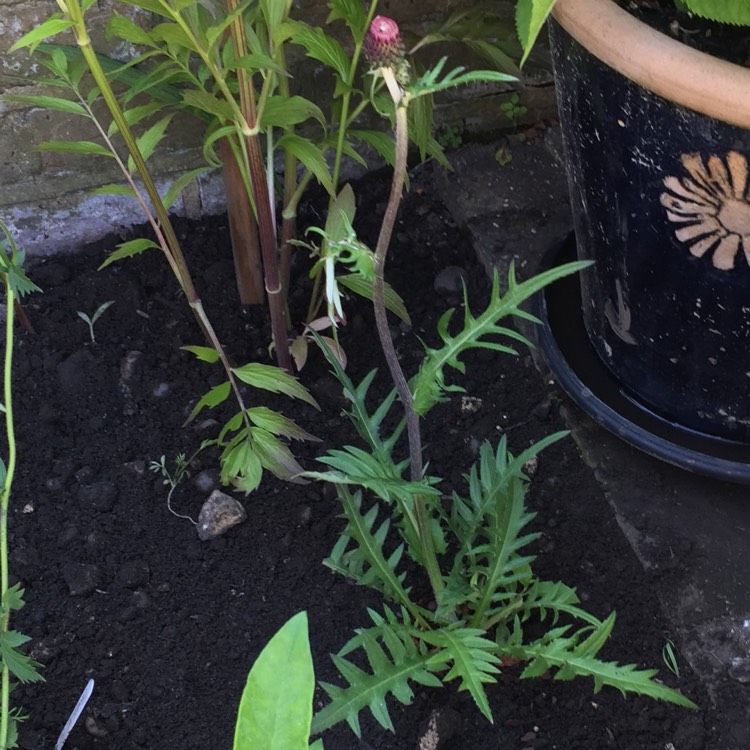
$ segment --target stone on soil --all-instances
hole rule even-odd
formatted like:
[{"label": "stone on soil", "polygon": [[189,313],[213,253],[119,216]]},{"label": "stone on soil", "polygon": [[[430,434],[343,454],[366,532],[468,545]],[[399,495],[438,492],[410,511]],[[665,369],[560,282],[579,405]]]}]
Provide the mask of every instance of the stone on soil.
[{"label": "stone on soil", "polygon": [[236,499],[216,489],[206,501],[201,509],[198,519],[197,529],[199,538],[204,541],[220,536],[234,526],[244,521],[247,516],[243,507]]}]

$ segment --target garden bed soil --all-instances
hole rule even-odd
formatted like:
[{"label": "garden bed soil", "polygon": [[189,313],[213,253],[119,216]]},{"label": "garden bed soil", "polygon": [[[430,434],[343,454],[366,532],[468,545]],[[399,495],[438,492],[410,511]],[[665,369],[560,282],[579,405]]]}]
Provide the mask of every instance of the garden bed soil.
[{"label": "garden bed soil", "polygon": [[[222,749],[231,747],[236,709],[248,669],[272,634],[295,612],[307,610],[317,679],[338,682],[329,654],[342,648],[356,627],[368,624],[367,607],[380,608],[378,595],[351,584],[322,565],[342,528],[335,494],[319,484],[291,485],[267,476],[258,491],[244,498],[248,520],[214,541],[200,542],[192,524],[168,512],[165,488],[148,463],[193,451],[225,414],[204,414],[191,426],[181,427],[194,402],[221,377],[217,367],[197,361],[179,347],[204,343],[162,256],[154,251],[96,272],[119,238],[113,238],[73,256],[30,263],[30,275],[45,292],[28,298],[25,307],[37,333],[19,333],[14,366],[19,460],[10,513],[12,572],[25,586],[27,607],[14,618],[14,626],[31,637],[29,652],[42,664],[44,683],[21,687],[12,698],[30,714],[21,731],[21,748],[50,748],[89,677],[96,681],[94,693],[66,748]],[[361,742],[343,725],[324,733],[326,750],[416,749],[432,711],[439,709],[456,731],[441,750],[620,748],[624,750],[730,750],[726,723],[678,653],[679,680],[664,667],[661,650],[672,636],[651,584],[624,538],[595,479],[568,437],[541,454],[527,497],[540,538],[534,545],[537,575],[574,585],[587,608],[600,617],[617,610],[616,630],[602,655],[609,659],[659,668],[664,681],[679,688],[702,707],[691,711],[606,689],[594,696],[591,681],[518,680],[519,667],[507,668],[488,692],[495,724],[484,721],[466,693],[417,687],[412,707],[389,703],[397,734],[384,731],[364,712]],[[431,472],[445,476],[444,490],[464,489],[463,480],[481,442],[506,436],[513,453],[565,426],[559,414],[560,396],[539,377],[528,351],[522,350],[517,358],[481,350],[467,357],[466,394],[436,408],[423,425]],[[431,168],[416,170],[398,222],[387,273],[412,315],[413,327],[393,322],[397,347],[409,374],[417,368],[420,338],[435,344],[435,320],[453,300],[434,290],[436,275],[451,265],[465,270],[474,309],[488,296],[489,284],[466,241],[436,197]],[[264,310],[241,308],[235,290],[226,218],[178,227],[207,311],[235,361],[268,360],[269,331]],[[294,447],[304,466],[312,470],[324,449],[357,439],[342,415],[342,391],[315,352],[300,376],[321,404],[321,411],[283,399],[251,398],[281,409],[323,441]],[[381,361],[369,302],[351,300],[342,339],[355,383]],[[172,499],[177,511],[195,516],[211,489],[196,487],[196,478],[216,482],[216,455],[205,451]],[[362,237],[372,244],[390,184],[382,174],[356,185]],[[298,320],[310,290],[303,263],[294,282],[293,311]],[[95,324],[96,344],[76,311],[90,314],[109,299],[115,301]],[[679,553],[674,566],[666,575],[681,576]],[[316,708],[327,700],[321,689],[316,690]],[[374,388],[381,395],[388,386],[381,377]],[[307,219],[320,222],[311,203]]]}]

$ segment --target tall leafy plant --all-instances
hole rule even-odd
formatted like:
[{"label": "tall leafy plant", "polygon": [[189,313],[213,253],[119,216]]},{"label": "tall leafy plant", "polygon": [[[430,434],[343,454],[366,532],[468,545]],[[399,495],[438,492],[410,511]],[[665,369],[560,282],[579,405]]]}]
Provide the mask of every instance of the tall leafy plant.
[{"label": "tall leafy plant", "polygon": [[[356,582],[380,591],[386,602],[381,612],[370,610],[370,625],[359,630],[333,659],[346,685],[323,685],[331,700],[312,720],[316,733],[344,720],[360,735],[360,712],[367,707],[383,728],[394,729],[386,704],[389,696],[407,705],[412,700],[414,684],[437,687],[452,681],[470,693],[482,715],[493,720],[485,688],[507,664],[525,663],[522,678],[551,673],[558,681],[580,676],[592,677],[595,693],[605,685],[692,707],[690,699],[654,680],[655,671],[604,661],[598,657],[615,624],[614,612],[602,621],[582,608],[574,589],[559,581],[545,581],[534,576],[529,545],[539,536],[528,529],[534,515],[525,508],[526,463],[565,433],[551,435],[514,457],[504,436],[495,448],[486,442],[467,477],[468,495],[454,494],[446,505],[437,487],[441,479],[426,472],[419,420],[458,386],[447,384],[447,370],[464,371],[463,354],[476,347],[515,355],[515,345],[530,343],[503,320],[509,317],[535,321],[522,304],[552,281],[585,268],[586,263],[570,263],[519,283],[512,268],[504,294],[496,275],[486,310],[475,316],[466,299],[463,320],[455,326],[450,310],[438,321],[439,347],[427,347],[420,369],[409,379],[402,370],[388,331],[383,292],[385,258],[403,189],[406,165],[406,121],[409,106],[425,93],[481,78],[484,73],[444,72],[443,62],[414,81],[405,62],[397,24],[389,18],[375,17],[364,47],[376,74],[383,78],[394,105],[396,159],[391,192],[374,255],[375,313],[380,341],[395,388],[371,413],[366,401],[375,371],[356,386],[330,354],[329,361],[351,404],[349,416],[366,447],[348,446],[330,451],[321,460],[328,470],[305,474],[335,484],[346,528],[325,564]],[[429,581],[434,607],[416,595],[406,557]],[[385,429],[393,409],[404,412],[394,429]],[[397,457],[406,431],[408,457]],[[531,626],[542,626],[542,635],[529,635]],[[365,251],[352,243],[352,253]]]},{"label": "tall leafy plant", "polygon": [[[264,364],[251,363],[238,368],[231,362],[207,314],[195,287],[168,211],[186,182],[180,178],[162,198],[146,162],[163,136],[174,113],[166,114],[136,137],[133,127],[159,110],[151,104],[123,108],[99,59],[92,48],[84,14],[92,5],[91,0],[60,0],[61,14],[57,14],[21,38],[12,48],[34,47],[43,39],[66,30],[73,31],[81,52],[81,58],[70,59],[59,49],[54,49],[44,63],[54,77],[43,80],[49,86],[73,91],[77,100],[54,96],[15,96],[14,100],[49,108],[87,119],[99,133],[100,141],[56,141],[39,144],[39,148],[112,158],[123,175],[126,187],[105,187],[129,195],[139,203],[156,239],[141,238],[122,243],[102,266],[155,247],[163,253],[206,338],[208,346],[187,347],[199,360],[222,365],[226,380],[202,397],[191,414],[191,419],[204,408],[217,406],[233,394],[239,410],[222,429],[215,442],[221,448],[222,480],[248,493],[258,486],[265,469],[284,479],[294,479],[302,470],[284,441],[288,438],[306,440],[313,438],[288,418],[265,407],[246,407],[242,383],[257,389],[284,394],[318,406],[307,390],[289,373]],[[111,118],[109,125],[98,115],[94,105],[101,98]],[[94,84],[87,87],[84,76],[89,71]]]},{"label": "tall leafy plant", "polygon": [[8,535],[8,519],[12,486],[15,472],[17,455],[13,406],[12,368],[14,343],[15,303],[24,295],[40,289],[28,279],[23,269],[25,253],[17,247],[7,226],[0,220],[0,229],[5,237],[0,240],[0,275],[6,298],[6,308],[3,373],[3,399],[0,410],[4,415],[4,429],[7,448],[7,461],[0,459],[0,661],[2,665],[0,673],[0,748],[16,747],[17,723],[23,717],[20,710],[10,708],[11,677],[23,682],[34,682],[43,679],[38,671],[39,665],[18,649],[30,638],[10,628],[11,613],[24,607],[24,592],[19,583],[9,586]]}]

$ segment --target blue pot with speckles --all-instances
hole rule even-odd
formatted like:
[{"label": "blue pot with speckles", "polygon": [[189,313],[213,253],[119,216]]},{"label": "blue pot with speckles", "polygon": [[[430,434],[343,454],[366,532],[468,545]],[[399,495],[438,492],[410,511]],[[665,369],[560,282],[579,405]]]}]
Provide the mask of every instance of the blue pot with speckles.
[{"label": "blue pot with speckles", "polygon": [[551,20],[550,35],[571,196],[578,256],[594,263],[581,279],[583,321],[590,345],[625,397],[663,421],[690,431],[750,446],[750,131],[680,105],[630,79],[590,52],[558,23]]}]

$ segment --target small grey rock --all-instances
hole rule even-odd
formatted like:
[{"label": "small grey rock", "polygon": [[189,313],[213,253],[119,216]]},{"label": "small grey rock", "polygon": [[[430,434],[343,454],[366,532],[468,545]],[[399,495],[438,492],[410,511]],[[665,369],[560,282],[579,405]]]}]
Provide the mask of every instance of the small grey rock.
[{"label": "small grey rock", "polygon": [[235,499],[219,490],[214,490],[202,507],[198,519],[197,530],[199,539],[205,541],[220,536],[234,526],[244,521],[247,517],[243,506]]},{"label": "small grey rock", "polygon": [[83,504],[89,505],[101,512],[110,512],[114,506],[117,496],[117,489],[114,483],[104,480],[80,488],[78,492],[78,499]]},{"label": "small grey rock", "polygon": [[62,567],[63,576],[68,587],[70,595],[75,596],[83,596],[92,593],[99,585],[101,578],[101,574],[99,569],[96,565],[73,563],[67,563]]},{"label": "small grey rock", "polygon": [[96,738],[102,739],[108,736],[109,733],[104,724],[92,716],[87,716],[84,723],[87,731],[90,735]]},{"label": "small grey rock", "polygon": [[731,678],[741,683],[745,684],[750,683],[750,659],[742,657],[736,657],[732,659],[728,672]]},{"label": "small grey rock", "polygon": [[195,485],[201,492],[208,493],[218,488],[219,482],[219,478],[217,472],[211,469],[207,469],[202,471],[195,477],[194,482]]},{"label": "small grey rock", "polygon": [[141,559],[134,559],[128,561],[121,566],[117,573],[117,579],[119,583],[128,588],[136,589],[148,583],[150,575],[150,569],[147,563]]},{"label": "small grey rock", "polygon": [[152,394],[155,398],[163,398],[170,393],[171,389],[168,383],[164,382],[160,383],[153,389]]},{"label": "small grey rock", "polygon": [[460,298],[463,293],[464,284],[467,280],[467,273],[463,268],[456,266],[447,266],[436,276],[433,286],[435,292],[445,298]]}]

